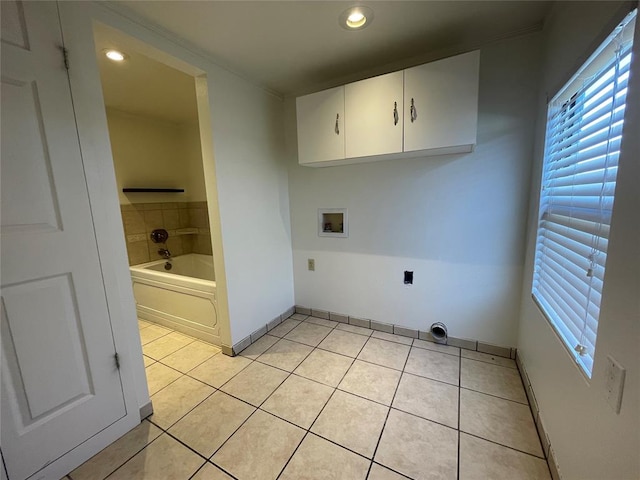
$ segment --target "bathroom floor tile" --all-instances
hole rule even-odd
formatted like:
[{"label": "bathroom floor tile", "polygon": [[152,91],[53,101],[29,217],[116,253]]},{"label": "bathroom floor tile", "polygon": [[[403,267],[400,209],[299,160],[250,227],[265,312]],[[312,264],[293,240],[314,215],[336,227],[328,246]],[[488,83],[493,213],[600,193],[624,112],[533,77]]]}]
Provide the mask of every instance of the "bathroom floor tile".
[{"label": "bathroom floor tile", "polygon": [[352,358],[322,350],[316,349],[294,370],[294,374],[334,387],[338,385],[353,362]]},{"label": "bathroom floor tile", "polygon": [[287,377],[289,374],[285,371],[256,362],[254,362],[228,382],[221,387],[221,390],[257,407],[265,401]]},{"label": "bathroom floor tile", "polygon": [[417,339],[413,339],[413,347],[426,349],[431,350],[442,353],[445,353],[457,356],[460,356],[461,349],[458,347],[447,345],[440,344],[433,342]]},{"label": "bathroom floor tile", "polygon": [[251,344],[248,348],[244,349],[240,354],[241,356],[249,358],[253,360],[257,359],[259,356],[276,343],[281,338],[265,334],[255,342]]},{"label": "bathroom floor tile", "polygon": [[308,429],[316,418],[331,396],[334,390],[334,388],[295,375],[291,375],[286,379],[264,403],[260,408],[266,411],[297,425],[304,429]]},{"label": "bathroom floor tile", "polygon": [[282,339],[258,357],[257,361],[263,363],[291,372],[306,358],[313,349],[312,347],[300,343]]},{"label": "bathroom floor tile", "polygon": [[458,428],[458,404],[459,388],[455,386],[429,379],[404,373],[400,381],[392,406],[395,408],[453,428]]},{"label": "bathroom floor tile", "polygon": [[491,442],[461,433],[460,438],[460,480],[482,480],[486,479],[499,480],[511,480],[515,479],[528,480],[551,480],[549,468],[545,460],[501,446]]},{"label": "bathroom floor tile", "polygon": [[183,373],[186,373],[213,356],[221,352],[220,348],[214,346],[197,340],[161,359],[162,363],[171,367]]},{"label": "bathroom floor tile", "polygon": [[208,384],[214,387],[218,388],[228,381],[253,362],[250,359],[240,356],[231,357],[223,354],[218,354],[207,360],[189,372],[189,376]]},{"label": "bathroom floor tile", "polygon": [[189,480],[233,480],[233,477],[229,476],[223,471],[214,465],[208,462]]},{"label": "bathroom floor tile", "polygon": [[268,334],[274,336],[279,337],[283,337],[290,332],[290,331],[302,322],[298,320],[295,320],[290,317],[284,321],[276,327],[268,332]]},{"label": "bathroom floor tile", "polygon": [[172,332],[172,330],[156,325],[150,325],[140,330],[141,344],[145,345]]},{"label": "bathroom floor tile", "polygon": [[218,390],[200,404],[169,429],[171,434],[202,455],[208,458],[220,447],[255,410],[255,408]]},{"label": "bathroom floor tile", "polygon": [[460,359],[455,356],[420,348],[412,347],[405,369],[406,372],[459,386],[459,365]]},{"label": "bathroom floor tile", "polygon": [[154,411],[153,415],[149,417],[150,421],[164,429],[168,428],[176,422],[206,398],[214,392],[213,388],[203,383],[186,376],[183,376],[178,379],[154,395],[152,399]]},{"label": "bathroom floor tile", "polygon": [[407,477],[401,475],[375,463],[372,463],[370,472],[366,480],[406,480]]},{"label": "bathroom floor tile", "polygon": [[403,369],[410,350],[410,346],[387,341],[372,337],[369,339],[357,358],[361,360],[399,370]]},{"label": "bathroom floor tile", "polygon": [[497,396],[522,403],[527,404],[528,402],[519,372],[515,369],[469,359],[462,357],[461,382],[461,386],[473,390]]},{"label": "bathroom floor tile", "polygon": [[367,336],[371,336],[373,332],[373,330],[366,328],[348,324],[344,324],[340,323],[336,328],[336,329]]},{"label": "bathroom floor tile", "polygon": [[143,356],[144,366],[145,368],[155,363],[157,361],[153,359],[144,355]]},{"label": "bathroom floor tile", "polygon": [[182,373],[160,363],[156,362],[145,369],[146,373],[148,387],[150,396],[156,393],[182,376]]},{"label": "bathroom floor tile", "polygon": [[408,337],[379,331],[373,331],[372,337],[389,341],[402,344],[411,346],[413,342],[413,338]]},{"label": "bathroom floor tile", "polygon": [[202,458],[166,434],[163,434],[112,474],[108,479],[113,480],[150,480],[188,478],[196,472],[205,462]]},{"label": "bathroom floor tile", "polygon": [[536,456],[544,457],[535,425],[529,407],[519,403],[468,390],[462,388],[460,400],[460,430],[471,434]]},{"label": "bathroom floor tile", "polygon": [[142,329],[152,325],[152,323],[142,320],[138,319],[138,326],[141,331]]},{"label": "bathroom floor tile", "polygon": [[345,331],[334,329],[318,346],[319,348],[343,355],[356,358],[367,341],[367,337]]},{"label": "bathroom floor tile", "polygon": [[331,398],[312,427],[312,432],[371,459],[386,419],[389,408],[354,395],[337,390]]},{"label": "bathroom floor tile", "polygon": [[275,480],[305,435],[305,431],[268,413],[258,410],[251,416],[210,460],[239,479],[248,480]]},{"label": "bathroom floor tile", "polygon": [[463,349],[462,352],[462,357],[478,361],[489,363],[506,367],[514,369],[518,369],[517,368],[515,361],[511,359],[485,353]]},{"label": "bathroom floor tile", "polygon": [[363,362],[356,360],[351,367],[338,387],[341,390],[387,405],[391,404],[395,391],[401,376],[401,372],[389,368]]},{"label": "bathroom floor tile", "polygon": [[74,480],[102,480],[135,455],[160,435],[162,434],[162,430],[145,420],[132,430],[101,451],[70,474]]},{"label": "bathroom floor tile", "polygon": [[453,480],[457,479],[458,432],[454,430],[403,412],[391,409],[381,437],[379,445],[375,455],[375,461],[394,470],[417,480]]},{"label": "bathroom floor tile", "polygon": [[302,323],[290,331],[284,338],[288,340],[294,341],[315,347],[331,332],[331,328],[306,322],[302,322]]},{"label": "bathroom floor tile", "polygon": [[304,314],[296,313],[295,313],[289,317],[288,318],[293,320],[302,321],[306,320],[309,316]]},{"label": "bathroom floor tile", "polygon": [[310,316],[305,319],[306,322],[331,328],[335,328],[338,324],[339,322],[311,316]]},{"label": "bathroom floor tile", "polygon": [[[143,354],[156,360],[160,360],[195,341],[195,339],[179,333],[177,332],[170,332],[170,333],[147,344],[143,345]],[[144,330],[148,330],[154,327],[150,327]]]},{"label": "bathroom floor tile", "polygon": [[366,478],[370,462],[363,458],[349,451],[312,434],[308,434],[305,438],[280,477],[281,480],[321,480],[334,479],[357,480]]}]

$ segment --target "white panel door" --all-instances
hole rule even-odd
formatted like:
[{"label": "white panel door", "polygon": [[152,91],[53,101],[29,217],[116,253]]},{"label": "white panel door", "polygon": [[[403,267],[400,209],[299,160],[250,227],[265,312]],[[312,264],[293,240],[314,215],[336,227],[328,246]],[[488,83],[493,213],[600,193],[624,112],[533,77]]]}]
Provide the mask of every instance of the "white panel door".
[{"label": "white panel door", "polygon": [[344,86],[343,86],[296,98],[298,143],[298,156],[300,164],[305,164],[342,159],[345,158],[344,96]]},{"label": "white panel door", "polygon": [[467,145],[474,145],[476,141],[479,77],[479,50],[404,70],[404,81],[405,85],[404,152]]},{"label": "white panel door", "polygon": [[126,415],[120,376],[116,366],[114,345],[88,195],[67,76],[61,51],[62,41],[56,2],[19,2],[2,0],[1,81],[1,262],[2,266],[1,327],[2,378],[1,385],[1,446],[10,480],[25,479]]},{"label": "white panel door", "polygon": [[346,153],[346,158],[352,158],[403,152],[403,72],[400,71],[345,85]]}]

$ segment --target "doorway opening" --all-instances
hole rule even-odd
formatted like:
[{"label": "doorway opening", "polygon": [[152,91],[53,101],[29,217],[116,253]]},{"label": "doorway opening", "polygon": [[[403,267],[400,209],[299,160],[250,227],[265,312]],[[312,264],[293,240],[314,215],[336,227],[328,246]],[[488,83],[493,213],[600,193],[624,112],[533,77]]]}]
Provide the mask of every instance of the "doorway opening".
[{"label": "doorway opening", "polygon": [[[206,78],[195,69],[110,27],[95,23],[94,36],[113,158],[120,209],[144,356],[145,366],[176,353],[186,347],[184,359],[175,359],[181,368],[219,353],[229,330],[227,315],[220,315],[218,280],[224,277],[224,267],[214,262],[215,250],[212,240],[219,232],[219,225],[210,214],[217,205],[211,205],[210,198],[217,198],[215,178],[207,174],[207,163],[213,164],[210,136]],[[150,383],[150,394],[156,388]]]}]

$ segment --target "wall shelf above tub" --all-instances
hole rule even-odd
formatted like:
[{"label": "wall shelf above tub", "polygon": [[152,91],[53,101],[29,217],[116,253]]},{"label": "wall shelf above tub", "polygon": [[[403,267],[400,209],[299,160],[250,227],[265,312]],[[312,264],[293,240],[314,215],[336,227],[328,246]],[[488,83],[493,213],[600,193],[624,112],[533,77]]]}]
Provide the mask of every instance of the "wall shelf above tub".
[{"label": "wall shelf above tub", "polygon": [[184,193],[185,190],[180,188],[137,188],[139,187],[133,188],[122,188],[123,193]]}]

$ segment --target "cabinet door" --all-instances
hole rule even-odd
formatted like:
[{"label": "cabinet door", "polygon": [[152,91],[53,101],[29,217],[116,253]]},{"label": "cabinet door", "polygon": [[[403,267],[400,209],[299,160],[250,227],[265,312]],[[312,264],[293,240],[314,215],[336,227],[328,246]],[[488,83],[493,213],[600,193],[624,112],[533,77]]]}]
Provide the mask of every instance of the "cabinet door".
[{"label": "cabinet door", "polygon": [[304,164],[343,159],[345,158],[344,96],[344,85],[331,89],[297,98],[297,122],[299,163]]},{"label": "cabinet door", "polygon": [[400,71],[345,85],[346,145],[346,157],[351,158],[402,152],[403,140],[403,72]]},{"label": "cabinet door", "polygon": [[[476,144],[477,115],[478,107],[479,50],[404,70],[404,78],[405,96],[404,137],[404,151],[410,151],[470,145]],[[415,109],[413,116],[411,109],[412,101]]]}]

